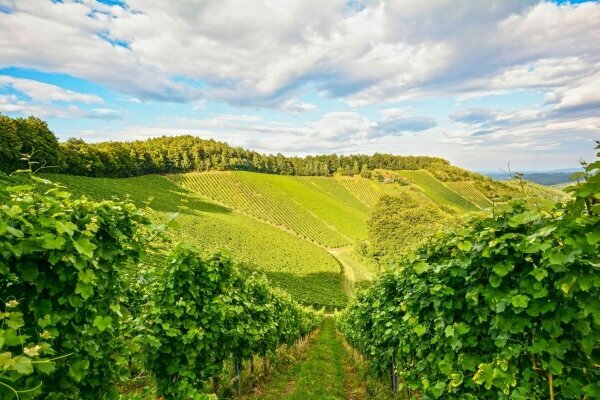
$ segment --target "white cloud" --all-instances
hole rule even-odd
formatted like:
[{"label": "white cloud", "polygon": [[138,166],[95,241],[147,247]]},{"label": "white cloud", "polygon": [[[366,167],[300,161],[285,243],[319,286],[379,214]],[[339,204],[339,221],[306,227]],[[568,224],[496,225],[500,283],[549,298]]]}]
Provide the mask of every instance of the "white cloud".
[{"label": "white cloud", "polygon": [[316,105],[309,103],[300,101],[294,98],[291,98],[283,102],[279,108],[282,112],[289,114],[295,115],[304,112],[313,111],[317,109]]},{"label": "white cloud", "polygon": [[553,110],[559,112],[583,112],[592,113],[596,115],[600,115],[600,72],[584,78],[572,86],[557,89],[547,95],[547,102],[554,105]]},{"label": "white cloud", "polygon": [[[342,98],[354,111],[328,113],[297,125],[263,120],[251,115],[162,120],[161,128],[137,127],[122,131],[131,136],[134,129],[147,129],[149,134],[171,128],[219,136],[234,143],[271,151],[290,150],[301,152],[312,149],[344,151],[360,145],[360,149],[425,152],[436,151],[435,138],[441,156],[447,151],[484,154],[527,146],[537,149],[588,145],[591,137],[600,133],[597,117],[600,104],[600,3],[568,4],[529,0],[452,1],[372,0],[363,2],[364,7],[349,7],[347,0],[311,1],[302,0],[249,2],[244,0],[196,1],[129,0],[126,7],[104,5],[92,0],[55,2],[36,0],[13,2],[0,0],[0,68],[14,66],[72,75],[106,86],[133,102],[161,101],[190,103],[198,115],[209,113],[212,101],[253,108],[272,108],[291,115],[319,112],[319,105],[300,101],[306,93]],[[87,111],[71,103],[97,103],[95,96],[13,79],[10,86],[33,100],[29,102],[2,94],[0,110],[61,117],[116,118],[121,115],[109,106]],[[459,101],[515,92],[535,92],[544,96],[545,103],[527,110],[485,109],[458,110],[448,123],[436,114],[436,120],[402,108],[384,110],[379,121],[361,114],[363,106],[392,104],[406,100],[454,97]],[[429,142],[420,147],[410,135],[420,135],[427,134]],[[57,102],[70,103],[59,109]]]},{"label": "white cloud", "polygon": [[[545,88],[568,85],[570,73],[590,74],[567,60],[572,59],[581,64],[596,64],[600,59],[600,4],[559,5],[548,2],[506,0],[490,2],[450,1],[416,2],[407,0],[367,2],[359,11],[349,8],[346,1],[309,2],[300,0],[252,2],[242,0],[165,2],[156,0],[129,0],[127,8],[105,6],[93,1],[54,3],[44,0],[16,2],[13,11],[0,14],[0,64],[29,67],[66,73],[95,81],[140,99],[183,101],[205,97],[240,105],[280,107],[309,85],[319,87],[330,95],[343,97],[354,106],[393,101],[442,93],[461,95],[479,91],[538,87],[542,81],[545,60],[555,60],[563,71],[555,70],[559,79],[543,83]],[[205,84],[202,88],[186,84],[186,80],[200,80]],[[526,73],[532,65],[536,65],[536,74]]]},{"label": "white cloud", "polygon": [[45,102],[50,102],[59,101],[66,102],[99,103],[103,102],[102,98],[96,95],[77,92],[70,90],[64,89],[58,86],[29,79],[18,78],[6,75],[0,75],[0,87],[11,88],[26,95],[34,101]]}]

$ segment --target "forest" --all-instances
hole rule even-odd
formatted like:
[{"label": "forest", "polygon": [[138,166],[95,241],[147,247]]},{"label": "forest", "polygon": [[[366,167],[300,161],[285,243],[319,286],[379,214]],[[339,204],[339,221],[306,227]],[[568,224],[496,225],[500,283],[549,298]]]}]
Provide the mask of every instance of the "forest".
[{"label": "forest", "polygon": [[32,154],[35,161],[48,172],[54,172],[95,177],[128,177],[149,174],[160,174],[215,170],[241,170],[286,175],[313,176],[330,176],[334,174],[369,176],[374,169],[408,170],[425,169],[445,171],[451,175],[456,174],[447,161],[440,158],[420,156],[398,156],[389,154],[357,155],[324,155],[300,157],[287,157],[281,154],[267,155],[213,140],[202,139],[192,136],[165,136],[141,141],[89,143],[74,137],[61,144],[44,121],[35,117],[15,118],[0,114],[0,135],[4,138],[0,144],[0,170],[8,173],[27,167],[21,159],[23,153]]}]

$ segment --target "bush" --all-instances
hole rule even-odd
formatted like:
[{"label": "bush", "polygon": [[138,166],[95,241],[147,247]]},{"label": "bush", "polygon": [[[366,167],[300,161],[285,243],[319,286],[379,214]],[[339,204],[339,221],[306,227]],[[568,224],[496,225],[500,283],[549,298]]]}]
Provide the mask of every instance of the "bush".
[{"label": "bush", "polygon": [[57,353],[68,357],[56,363],[56,373],[42,379],[43,389],[47,399],[94,399],[117,398],[113,385],[120,372],[119,365],[122,360],[122,349],[119,341],[121,326],[121,297],[124,292],[124,284],[120,276],[120,270],[126,263],[133,262],[142,254],[148,220],[132,203],[111,201],[95,202],[85,198],[74,199],[59,186],[46,186],[50,183],[32,175],[30,182],[6,188],[0,208],[0,291],[4,298],[18,299],[22,306],[24,326],[19,329],[24,338],[37,338],[40,332],[46,332],[48,342]]}]

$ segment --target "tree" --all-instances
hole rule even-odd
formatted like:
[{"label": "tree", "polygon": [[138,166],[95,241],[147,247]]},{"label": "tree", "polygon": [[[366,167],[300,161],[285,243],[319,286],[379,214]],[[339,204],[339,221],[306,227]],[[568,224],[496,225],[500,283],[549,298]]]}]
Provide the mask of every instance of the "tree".
[{"label": "tree", "polygon": [[14,119],[0,114],[0,171],[9,173],[15,170],[25,166],[25,164],[21,165],[20,159],[21,157],[20,150],[22,146],[22,142],[19,137],[16,123]]}]

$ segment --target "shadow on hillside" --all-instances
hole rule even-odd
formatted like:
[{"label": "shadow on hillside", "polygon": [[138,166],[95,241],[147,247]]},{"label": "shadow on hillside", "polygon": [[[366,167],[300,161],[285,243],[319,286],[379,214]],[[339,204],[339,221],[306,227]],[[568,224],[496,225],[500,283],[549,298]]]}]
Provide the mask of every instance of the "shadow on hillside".
[{"label": "shadow on hillside", "polygon": [[54,182],[58,182],[65,185],[76,196],[84,195],[95,200],[102,200],[114,198],[124,199],[128,196],[138,207],[148,207],[159,212],[177,212],[182,205],[188,208],[179,211],[188,214],[194,214],[198,212],[217,213],[232,213],[230,209],[200,198],[192,192],[178,186],[167,178],[157,175],[150,175],[128,178],[96,178],[55,174],[44,174],[44,176]]},{"label": "shadow on hillside", "polygon": [[343,277],[340,273],[326,272],[320,272],[303,275],[299,275],[288,272],[273,272],[265,271],[265,274],[271,283],[283,289],[291,294],[293,298],[305,305],[313,306],[318,308],[323,307],[329,310],[336,308],[340,309],[346,306],[348,299],[343,290]]}]

